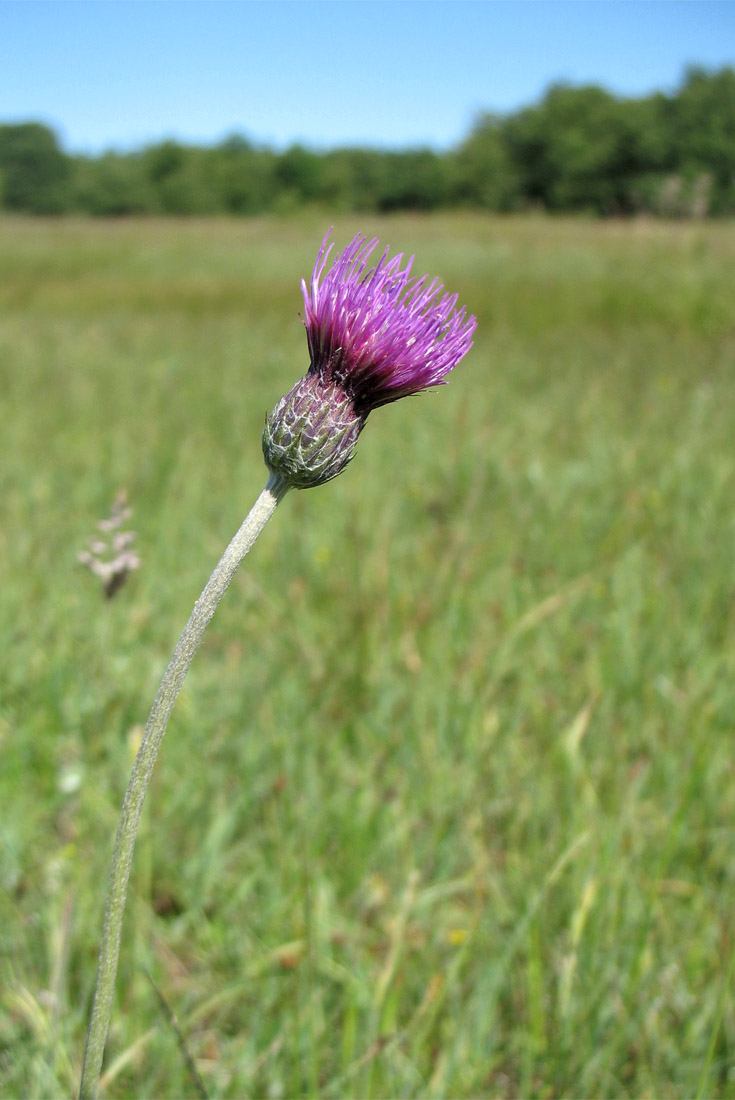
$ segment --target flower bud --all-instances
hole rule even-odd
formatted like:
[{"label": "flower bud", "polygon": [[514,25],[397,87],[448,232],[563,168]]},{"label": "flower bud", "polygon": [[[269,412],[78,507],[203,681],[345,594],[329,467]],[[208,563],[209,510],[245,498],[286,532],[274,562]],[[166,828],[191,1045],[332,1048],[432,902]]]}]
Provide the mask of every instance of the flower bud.
[{"label": "flower bud", "polygon": [[321,485],[338,475],[353,457],[364,419],[355,412],[352,399],[338,384],[325,382],[317,372],[310,370],[277,404],[266,421],[262,442],[265,461],[271,473],[285,481],[289,486],[302,489]]}]

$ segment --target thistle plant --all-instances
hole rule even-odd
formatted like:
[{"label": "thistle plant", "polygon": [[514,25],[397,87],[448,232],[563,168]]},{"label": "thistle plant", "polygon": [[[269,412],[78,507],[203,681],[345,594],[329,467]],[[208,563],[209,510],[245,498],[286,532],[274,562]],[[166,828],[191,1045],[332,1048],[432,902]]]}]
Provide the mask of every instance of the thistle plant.
[{"label": "thistle plant", "polygon": [[262,443],[269,474],[268,482],[225,551],[195,605],[163,677],[144,730],[124,799],[112,856],[96,986],[87,1037],[80,1092],[82,1100],[96,1096],[112,1004],[124,909],[135,840],[147,788],[174,703],[203,634],[234,574],[286,492],[324,484],[342,472],[354,455],[357,441],[370,413],[380,406],[443,383],[470,348],[477,321],[457,306],[458,296],[445,294],[439,280],[412,276],[413,257],[402,267],[403,253],[390,258],[387,247],[374,267],[369,262],[379,242],[357,235],[326,270],[332,248],[328,233],[320,249],[309,284],[302,281],[310,365],[304,377],[280,400],[266,420]]}]

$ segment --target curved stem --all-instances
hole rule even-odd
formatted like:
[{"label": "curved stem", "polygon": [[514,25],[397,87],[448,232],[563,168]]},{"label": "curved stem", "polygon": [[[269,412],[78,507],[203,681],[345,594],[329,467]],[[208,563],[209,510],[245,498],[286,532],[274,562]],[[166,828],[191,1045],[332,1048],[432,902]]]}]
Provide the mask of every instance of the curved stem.
[{"label": "curved stem", "polygon": [[121,930],[133,852],[144,800],[159,749],[177,696],[207,626],[236,571],[287,490],[287,483],[272,476],[222,556],[199,598],[183,631],[161,682],[145,727],[126,790],[116,835],[110,871],[96,986],[87,1036],[80,1090],[80,1100],[91,1100],[96,1097],[111,1010],[120,946]]}]

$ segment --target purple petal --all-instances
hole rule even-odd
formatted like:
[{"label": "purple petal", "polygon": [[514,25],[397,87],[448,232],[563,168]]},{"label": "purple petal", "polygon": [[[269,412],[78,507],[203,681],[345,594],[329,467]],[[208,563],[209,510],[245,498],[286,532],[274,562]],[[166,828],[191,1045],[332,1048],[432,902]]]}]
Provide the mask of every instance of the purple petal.
[{"label": "purple petal", "polygon": [[320,248],[309,286],[302,280],[307,337],[312,367],[327,383],[335,382],[352,395],[356,408],[365,416],[376,407],[443,382],[471,347],[477,319],[457,309],[458,295],[442,294],[443,287],[437,279],[411,275],[413,256],[401,270],[402,252],[390,259],[388,247],[372,269],[367,265],[379,242],[359,235],[326,268],[331,251],[330,230]]}]

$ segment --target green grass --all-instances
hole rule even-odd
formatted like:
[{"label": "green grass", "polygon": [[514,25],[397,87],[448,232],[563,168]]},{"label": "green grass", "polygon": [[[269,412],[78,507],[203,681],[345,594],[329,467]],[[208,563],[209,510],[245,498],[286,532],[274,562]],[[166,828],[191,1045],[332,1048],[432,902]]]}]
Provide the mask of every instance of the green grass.
[{"label": "green grass", "polygon": [[[211,1097],[735,1097],[735,307],[735,224],[681,225],[445,217],[339,220],[339,243],[359,228],[417,256],[417,268],[440,274],[479,317],[476,345],[447,388],[376,412],[345,475],[321,490],[289,494],[226,595],[180,698],[157,766],[136,858],[105,1070],[108,1097],[197,1096],[175,1033],[146,975],[161,989]],[[174,642],[212,566],[266,479],[259,443],[264,415],[307,366],[298,279],[308,274],[327,222],[304,220],[123,223],[0,221],[0,992],[0,1095],[70,1096],[78,1084],[111,845],[134,742]],[[143,567],[111,603],[75,559],[120,488],[128,489]]]}]

